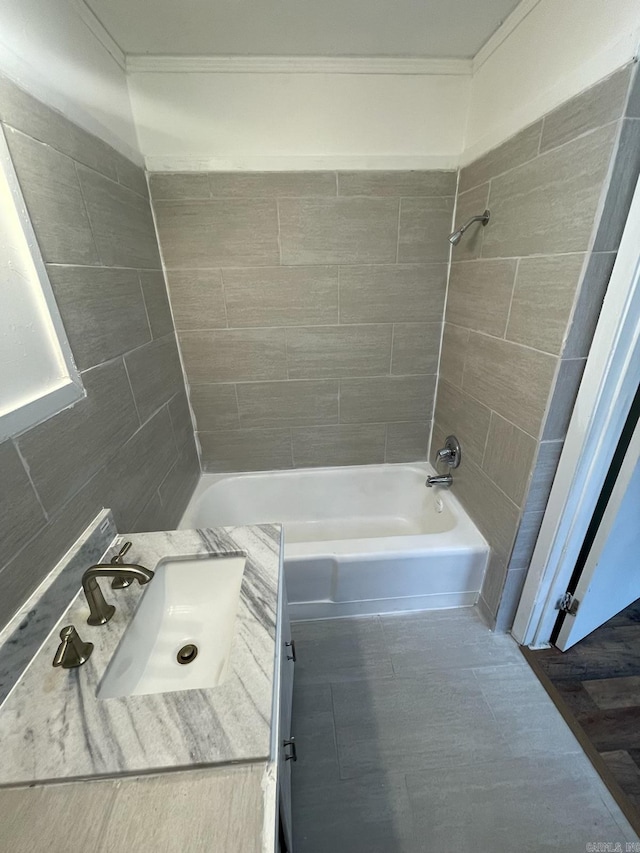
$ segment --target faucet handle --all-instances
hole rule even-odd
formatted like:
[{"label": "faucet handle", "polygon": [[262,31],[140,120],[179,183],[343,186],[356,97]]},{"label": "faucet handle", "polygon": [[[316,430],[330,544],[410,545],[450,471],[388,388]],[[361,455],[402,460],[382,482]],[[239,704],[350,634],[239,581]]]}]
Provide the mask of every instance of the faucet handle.
[{"label": "faucet handle", "polygon": [[60,633],[61,642],[57,650],[52,663],[53,667],[74,668],[84,664],[91,654],[93,650],[93,644],[82,641],[73,625],[68,625],[63,628]]},{"label": "faucet handle", "polygon": [[122,559],[130,549],[132,545],[132,541],[126,541],[122,546],[119,552],[111,558],[111,564],[120,564],[122,561]]},{"label": "faucet handle", "polygon": [[[122,559],[130,549],[132,545],[132,541],[126,541],[122,546],[119,552],[111,558],[111,564],[118,565],[122,563]],[[111,589],[123,589],[128,587],[133,582],[133,578],[119,577],[114,577],[111,584]]]},{"label": "faucet handle", "polygon": [[460,465],[461,459],[461,449],[460,444],[455,435],[450,435],[446,437],[445,446],[436,452],[436,461],[443,461],[452,469],[456,468]]}]

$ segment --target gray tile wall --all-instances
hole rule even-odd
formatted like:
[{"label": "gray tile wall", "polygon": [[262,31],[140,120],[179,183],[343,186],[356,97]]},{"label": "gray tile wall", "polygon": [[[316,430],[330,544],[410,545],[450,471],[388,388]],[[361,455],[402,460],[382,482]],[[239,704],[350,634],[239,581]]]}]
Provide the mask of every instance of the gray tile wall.
[{"label": "gray tile wall", "polygon": [[0,444],[0,625],[4,624],[103,506],[111,507],[121,531],[171,528],[177,523],[196,481],[199,467],[172,319],[157,246],[144,172],[107,146],[0,77],[0,115],[16,171],[86,392],[88,397],[33,429]]},{"label": "gray tile wall", "polygon": [[456,432],[462,444],[466,460],[456,473],[454,490],[489,541],[492,554],[480,601],[482,610],[503,631],[511,626],[543,515],[582,374],[640,166],[640,121],[624,113],[635,68],[628,66],[574,98],[461,171],[456,219],[460,221],[490,206],[492,218],[486,228],[474,225],[453,252],[438,386],[432,449],[439,447],[448,433]]},{"label": "gray tile wall", "polygon": [[407,461],[425,458],[433,407],[447,277],[448,249],[457,176],[455,172],[366,172],[150,174],[150,186],[175,320],[200,441],[203,468],[211,472]]}]

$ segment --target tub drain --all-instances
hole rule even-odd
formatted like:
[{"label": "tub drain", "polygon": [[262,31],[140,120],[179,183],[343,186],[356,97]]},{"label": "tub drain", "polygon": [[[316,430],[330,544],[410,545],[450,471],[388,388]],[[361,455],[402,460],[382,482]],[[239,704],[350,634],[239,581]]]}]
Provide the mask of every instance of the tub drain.
[{"label": "tub drain", "polygon": [[177,660],[179,664],[188,664],[194,661],[198,654],[198,649],[196,645],[192,644],[186,644],[177,652]]}]

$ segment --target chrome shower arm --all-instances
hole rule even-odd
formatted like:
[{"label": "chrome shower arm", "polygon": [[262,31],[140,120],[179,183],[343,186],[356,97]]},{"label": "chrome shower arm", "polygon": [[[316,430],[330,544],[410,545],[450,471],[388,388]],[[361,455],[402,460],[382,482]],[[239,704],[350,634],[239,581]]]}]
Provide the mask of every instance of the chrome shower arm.
[{"label": "chrome shower arm", "polygon": [[486,208],[483,214],[474,216],[472,217],[450,235],[448,239],[453,245],[457,245],[466,230],[475,222],[481,222],[483,226],[486,226],[490,218],[490,210]]}]

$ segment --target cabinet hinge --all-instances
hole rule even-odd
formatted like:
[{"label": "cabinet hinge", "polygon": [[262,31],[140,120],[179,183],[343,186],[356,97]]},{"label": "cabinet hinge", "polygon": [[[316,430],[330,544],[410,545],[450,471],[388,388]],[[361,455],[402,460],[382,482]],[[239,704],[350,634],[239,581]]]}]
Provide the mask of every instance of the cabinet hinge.
[{"label": "cabinet hinge", "polygon": [[556,605],[556,609],[575,617],[580,605],[580,601],[567,591],[560,599]]}]

